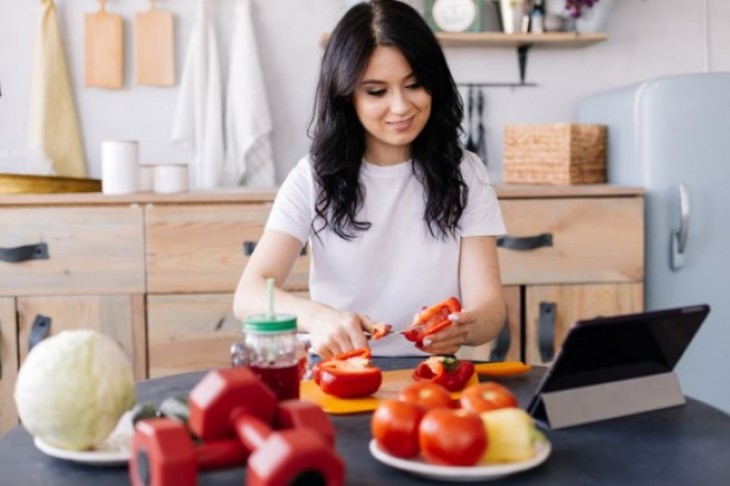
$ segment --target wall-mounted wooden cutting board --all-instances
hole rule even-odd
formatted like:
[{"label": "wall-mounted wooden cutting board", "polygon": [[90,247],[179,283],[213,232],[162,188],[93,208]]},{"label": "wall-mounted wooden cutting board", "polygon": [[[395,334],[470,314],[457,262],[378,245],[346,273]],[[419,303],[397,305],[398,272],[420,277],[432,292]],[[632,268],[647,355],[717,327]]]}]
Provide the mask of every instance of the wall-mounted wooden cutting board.
[{"label": "wall-mounted wooden cutting board", "polygon": [[140,85],[165,86],[171,86],[175,84],[174,43],[174,26],[172,12],[157,9],[155,0],[150,0],[150,10],[135,13],[135,24],[134,35],[136,83]]},{"label": "wall-mounted wooden cutting board", "polygon": [[85,85],[119,90],[123,85],[123,18],[119,15],[106,12],[106,0],[99,0],[100,10],[94,13],[85,14]]}]

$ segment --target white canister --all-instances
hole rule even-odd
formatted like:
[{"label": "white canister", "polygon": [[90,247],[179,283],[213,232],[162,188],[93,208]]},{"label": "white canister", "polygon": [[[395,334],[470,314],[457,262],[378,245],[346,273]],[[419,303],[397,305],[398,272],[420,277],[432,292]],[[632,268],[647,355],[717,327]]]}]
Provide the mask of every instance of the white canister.
[{"label": "white canister", "polygon": [[188,190],[188,169],[187,165],[177,164],[162,164],[154,166],[153,183],[154,192],[166,194],[184,192]]},{"label": "white canister", "polygon": [[138,166],[138,155],[139,151],[138,142],[134,141],[110,141],[102,141],[101,169],[102,177],[102,193],[109,195],[115,195],[128,194],[137,192],[139,183]]}]

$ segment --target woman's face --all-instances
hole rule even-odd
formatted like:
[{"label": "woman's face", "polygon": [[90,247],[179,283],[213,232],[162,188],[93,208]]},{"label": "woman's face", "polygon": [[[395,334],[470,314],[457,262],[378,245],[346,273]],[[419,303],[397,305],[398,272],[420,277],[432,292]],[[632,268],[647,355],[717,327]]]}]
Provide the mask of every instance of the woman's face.
[{"label": "woman's face", "polygon": [[415,77],[409,64],[398,49],[387,46],[378,46],[369,61],[364,73],[353,94],[353,102],[356,113],[365,130],[365,158],[368,162],[378,165],[391,165],[410,159],[410,145],[426,125],[430,115],[432,98]]}]

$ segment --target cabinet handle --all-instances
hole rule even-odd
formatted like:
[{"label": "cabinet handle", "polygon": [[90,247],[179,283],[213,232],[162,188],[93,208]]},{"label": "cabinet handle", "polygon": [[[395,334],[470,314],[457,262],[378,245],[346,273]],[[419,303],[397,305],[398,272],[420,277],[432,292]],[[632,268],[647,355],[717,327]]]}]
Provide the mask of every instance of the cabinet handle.
[{"label": "cabinet handle", "polygon": [[490,361],[504,361],[509,348],[511,339],[511,335],[509,327],[509,323],[508,319],[505,319],[505,322],[497,338],[496,343],[490,355]]},{"label": "cabinet handle", "polygon": [[28,342],[28,352],[36,345],[50,334],[52,319],[46,316],[38,314],[35,318],[30,330]]},{"label": "cabinet handle", "polygon": [[[254,251],[256,246],[256,242],[250,241],[243,241],[243,252],[245,256],[251,256]],[[306,245],[302,247],[300,252],[300,256],[307,256],[307,247]]]},{"label": "cabinet handle", "polygon": [[[2,333],[2,329],[1,320],[0,323],[0,352],[2,348],[2,342],[3,338]],[[0,380],[2,380],[2,356],[0,353]]]},{"label": "cabinet handle", "polygon": [[541,359],[544,362],[552,361],[554,354],[554,345],[556,314],[556,303],[552,302],[540,302],[539,307],[538,338],[538,343]]},{"label": "cabinet handle", "polygon": [[36,243],[38,244],[27,245],[10,248],[0,248],[0,260],[10,263],[16,263],[29,260],[42,259],[48,259],[49,255],[47,245],[46,243]]},{"label": "cabinet handle", "polygon": [[521,237],[505,236],[497,237],[497,246],[500,247],[509,249],[522,251],[531,250],[543,247],[553,247],[553,238],[551,233],[544,233],[534,236]]}]

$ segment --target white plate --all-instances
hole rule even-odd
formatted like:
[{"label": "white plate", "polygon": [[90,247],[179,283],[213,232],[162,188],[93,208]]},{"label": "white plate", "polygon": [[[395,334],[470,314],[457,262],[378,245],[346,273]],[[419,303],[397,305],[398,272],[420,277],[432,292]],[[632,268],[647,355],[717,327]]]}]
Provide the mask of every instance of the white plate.
[{"label": "white plate", "polygon": [[38,437],[34,437],[34,443],[36,447],[48,456],[83,464],[97,466],[118,466],[127,463],[131,455],[131,442],[133,431],[131,420],[131,414],[128,412],[123,415],[115,429],[111,433],[104,443],[95,449],[86,451],[78,451],[59,448],[52,445],[48,444]]},{"label": "white plate", "polygon": [[390,466],[406,471],[415,475],[431,479],[453,482],[466,482],[492,480],[522,471],[536,467],[546,460],[551,451],[551,445],[547,439],[538,443],[536,456],[529,460],[513,463],[468,466],[445,466],[432,464],[420,459],[404,459],[393,456],[381,449],[373,438],[369,443],[370,452],[379,461]]}]

